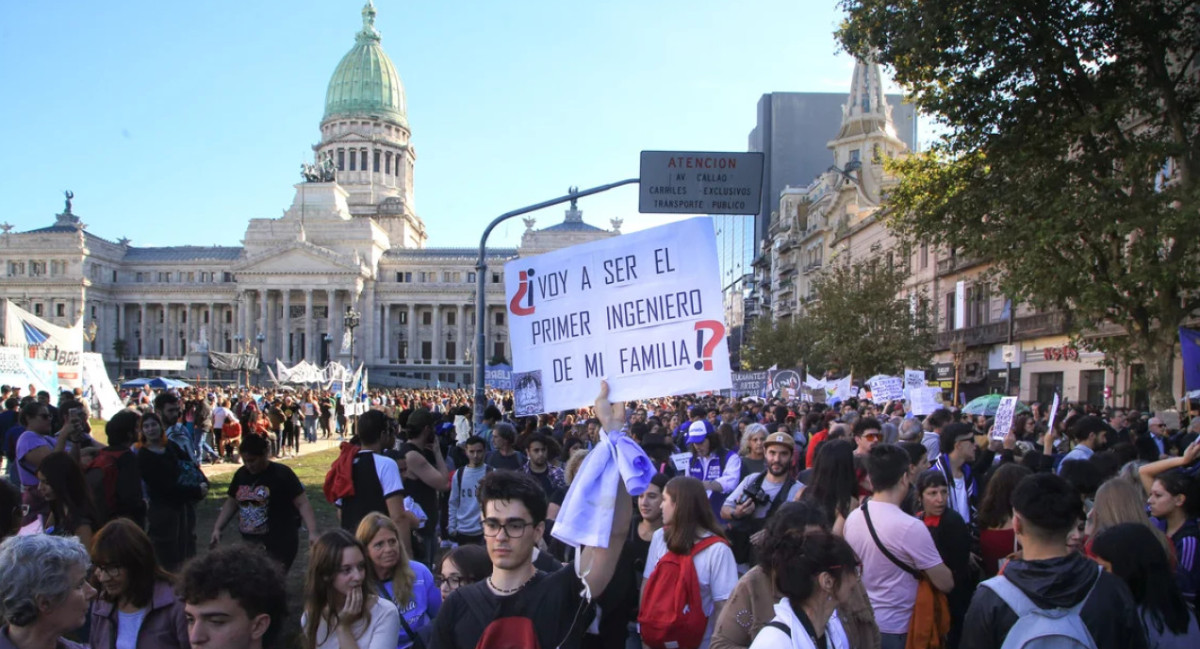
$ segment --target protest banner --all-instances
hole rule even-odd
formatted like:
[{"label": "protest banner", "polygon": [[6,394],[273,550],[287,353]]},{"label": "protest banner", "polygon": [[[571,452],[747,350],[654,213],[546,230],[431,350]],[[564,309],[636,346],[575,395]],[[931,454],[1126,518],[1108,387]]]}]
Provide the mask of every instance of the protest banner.
[{"label": "protest banner", "polygon": [[904,373],[904,389],[911,399],[915,389],[926,387],[926,376],[924,370],[913,370],[905,368]]},{"label": "protest banner", "polygon": [[82,388],[81,369],[81,355],[83,351],[83,339],[82,314],[74,326],[62,327],[54,324],[25,310],[9,300],[5,306],[5,339],[8,345],[18,347],[27,352],[28,358],[54,362],[57,367],[58,381],[63,388]]},{"label": "protest banner", "polygon": [[52,361],[35,358],[31,358],[26,349],[15,347],[0,347],[0,382],[6,385],[17,386],[27,390],[31,384],[35,391],[45,391],[53,395],[58,395],[60,386],[59,382],[58,365]]},{"label": "protest banner", "polygon": [[507,364],[493,364],[487,366],[485,372],[485,385],[490,388],[502,390],[512,390],[512,366]]},{"label": "protest banner", "polygon": [[921,387],[910,391],[910,408],[915,415],[928,415],[941,406],[941,388],[935,387]]},{"label": "protest banner", "polygon": [[83,396],[88,402],[92,415],[107,421],[114,415],[125,407],[109,379],[102,355],[98,353],[91,353],[85,352],[82,356],[82,368]]},{"label": "protest banner", "polygon": [[1008,434],[1012,428],[1018,400],[1017,397],[1003,397],[1000,402],[996,412],[990,437],[990,439],[997,440],[1003,440]]},{"label": "protest banner", "polygon": [[732,372],[732,389],[730,393],[733,397],[752,396],[760,396],[766,392],[768,383],[768,371],[762,370],[760,371],[738,371]]},{"label": "protest banner", "polygon": [[838,403],[849,399],[852,395],[852,376],[848,376],[841,378],[843,379],[825,381],[826,402],[831,403]]},{"label": "protest banner", "polygon": [[1056,392],[1054,394],[1050,411],[1047,429],[1049,431],[1054,432],[1054,427],[1060,403],[1060,395]]},{"label": "protest banner", "polygon": [[584,407],[594,402],[602,378],[608,380],[611,401],[624,401],[732,388],[714,230],[711,218],[701,217],[505,263],[505,284],[513,352],[512,380],[516,414],[521,416]]},{"label": "protest banner", "polygon": [[775,396],[787,399],[794,399],[801,393],[801,381],[799,373],[793,370],[781,370],[768,373],[768,392],[771,396]]},{"label": "protest banner", "polygon": [[692,455],[691,451],[672,454],[670,458],[676,470],[684,474],[688,471]]},{"label": "protest banner", "polygon": [[873,396],[873,401],[880,403],[886,402],[903,398],[904,390],[903,379],[896,377],[882,377],[871,383],[870,386]]}]

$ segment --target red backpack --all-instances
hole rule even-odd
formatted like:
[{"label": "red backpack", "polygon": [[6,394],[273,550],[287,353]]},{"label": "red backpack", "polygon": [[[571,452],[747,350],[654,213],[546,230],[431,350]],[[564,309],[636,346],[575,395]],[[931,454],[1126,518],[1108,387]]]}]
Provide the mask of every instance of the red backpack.
[{"label": "red backpack", "polygon": [[709,617],[703,611],[699,580],[693,560],[698,553],[713,545],[727,542],[722,537],[713,535],[695,543],[689,553],[685,555],[668,552],[659,560],[646,584],[638,618],[643,642],[653,649],[696,649],[701,645]]},{"label": "red backpack", "polygon": [[95,527],[101,526],[111,518],[118,506],[117,485],[119,473],[116,460],[129,451],[125,449],[119,451],[106,448],[98,452],[85,470],[85,481],[91,493],[97,514],[102,519],[96,522]]}]

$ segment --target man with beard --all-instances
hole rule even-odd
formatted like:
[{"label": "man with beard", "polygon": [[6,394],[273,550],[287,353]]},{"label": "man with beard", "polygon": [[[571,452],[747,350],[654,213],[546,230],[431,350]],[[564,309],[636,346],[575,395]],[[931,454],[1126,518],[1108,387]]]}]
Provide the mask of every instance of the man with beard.
[{"label": "man with beard", "polygon": [[766,471],[750,474],[731,492],[721,508],[721,517],[731,521],[731,537],[735,558],[742,573],[756,562],[751,537],[762,530],[768,517],[784,503],[794,500],[803,486],[791,478],[790,471],[795,442],[791,435],[783,432],[776,432],[767,436],[764,445],[765,449]]},{"label": "man with beard", "polygon": [[190,434],[181,419],[181,401],[178,395],[168,390],[164,390],[155,397],[153,405],[155,411],[158,415],[165,430],[166,439],[173,442],[188,453],[191,458],[199,465],[199,459]]}]

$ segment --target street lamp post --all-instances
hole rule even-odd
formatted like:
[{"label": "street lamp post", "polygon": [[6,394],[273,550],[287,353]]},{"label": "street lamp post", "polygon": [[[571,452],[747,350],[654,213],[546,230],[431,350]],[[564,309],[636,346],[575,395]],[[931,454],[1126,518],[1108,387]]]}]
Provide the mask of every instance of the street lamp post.
[{"label": "street lamp post", "polygon": [[487,342],[486,331],[486,305],[487,265],[486,254],[488,238],[496,226],[510,218],[567,202],[573,202],[583,197],[603,192],[621,186],[638,183],[640,178],[632,178],[580,191],[571,191],[567,195],[505,213],[495,218],[485,229],[481,236],[476,267],[476,340],[474,374],[474,412],[473,425],[477,426],[482,421],[486,398],[485,391],[485,350]]},{"label": "street lamp post", "polygon": [[[263,352],[265,337],[264,333],[260,332],[256,335],[256,340],[258,344],[258,353],[260,361],[259,373],[263,371],[265,364],[265,358]],[[247,370],[247,387],[249,387],[249,373]]]},{"label": "street lamp post", "polygon": [[952,405],[957,407],[959,399],[958,397],[960,376],[960,369],[967,345],[962,339],[956,339],[950,343],[950,350],[953,356],[954,372],[954,384],[952,398]]},{"label": "street lamp post", "polygon": [[[243,342],[246,338],[240,333],[238,333],[233,336],[234,345],[233,349],[235,353],[239,355],[245,352]],[[235,368],[235,382],[241,378],[239,373]],[[249,383],[248,370],[246,370],[246,386],[248,387]]]}]

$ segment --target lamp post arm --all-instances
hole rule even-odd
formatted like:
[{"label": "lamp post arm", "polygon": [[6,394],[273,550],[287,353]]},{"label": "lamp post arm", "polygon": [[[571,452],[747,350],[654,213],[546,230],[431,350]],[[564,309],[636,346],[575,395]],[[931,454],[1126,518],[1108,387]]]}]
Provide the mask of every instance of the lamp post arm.
[{"label": "lamp post arm", "polygon": [[473,425],[477,426],[482,421],[486,398],[484,378],[486,358],[485,350],[486,344],[486,292],[487,272],[486,249],[488,239],[492,231],[501,223],[513,217],[517,216],[606,191],[626,185],[639,183],[640,178],[632,178],[587,189],[574,191],[560,197],[507,212],[495,218],[485,229],[480,240],[476,271],[476,343],[474,363],[474,378],[475,388]]}]

